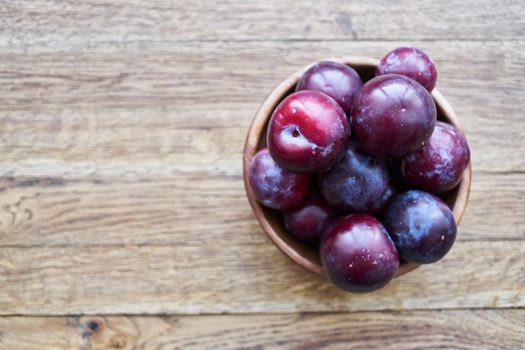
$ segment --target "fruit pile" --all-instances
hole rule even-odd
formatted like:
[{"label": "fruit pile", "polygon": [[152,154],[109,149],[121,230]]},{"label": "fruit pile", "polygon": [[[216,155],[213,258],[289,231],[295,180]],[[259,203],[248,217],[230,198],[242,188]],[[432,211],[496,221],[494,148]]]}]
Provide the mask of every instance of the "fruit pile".
[{"label": "fruit pile", "polygon": [[450,209],[438,196],[457,187],[470,160],[470,149],[462,132],[452,125],[436,120],[436,105],[430,93],[436,84],[437,70],[427,54],[417,48],[401,47],[390,52],[380,61],[374,78],[364,83],[352,67],[329,61],[320,62],[306,71],[297,84],[296,91],[285,98],[274,110],[267,129],[267,148],[261,150],[250,160],[249,181],[256,198],[265,206],[283,211],[284,226],[297,240],[319,248],[322,263],[328,277],[337,286],[352,292],[372,291],[384,286],[395,276],[401,260],[422,264],[434,263],[444,257],[453,245],[456,235],[456,225]]}]

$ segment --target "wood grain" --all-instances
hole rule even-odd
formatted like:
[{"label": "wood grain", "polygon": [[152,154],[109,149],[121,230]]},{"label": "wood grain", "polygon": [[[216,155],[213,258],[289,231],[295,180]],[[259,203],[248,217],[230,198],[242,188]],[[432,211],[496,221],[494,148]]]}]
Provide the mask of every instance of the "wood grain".
[{"label": "wood grain", "polygon": [[525,310],[512,310],[474,310],[398,312],[363,312],[348,314],[248,315],[193,316],[189,317],[104,317],[95,316],[73,317],[9,317],[0,319],[0,347],[7,349],[43,350],[52,349],[203,349],[313,349],[372,349],[398,350],[421,349],[515,350],[521,348],[525,339],[523,332],[525,325]]},{"label": "wood grain", "polygon": [[[525,315],[525,157],[525,99],[525,20],[522,0],[505,0],[496,5],[490,0],[419,1],[252,1],[90,0],[82,1],[30,0],[0,1],[0,316],[0,349],[156,349],[173,348],[262,349],[367,348],[396,349],[454,348],[467,349],[521,349],[524,343]],[[246,200],[241,177],[242,144],[251,118],[270,89],[296,69],[318,59],[352,54],[379,57],[399,45],[415,45],[430,53],[439,68],[439,89],[454,106],[471,144],[474,176],[470,203],[460,229],[457,243],[445,260],[401,277],[384,290],[368,295],[349,295],[294,265],[263,237]],[[108,315],[76,317],[77,313]]]},{"label": "wood grain", "polygon": [[353,295],[337,289],[324,280],[301,269],[286,258],[270,243],[255,245],[231,245],[227,247],[210,239],[206,244],[191,246],[156,246],[36,248],[0,248],[0,314],[9,315],[128,314],[174,313],[178,314],[272,312],[300,312],[413,309],[525,307],[525,265],[523,261],[525,242],[458,242],[442,262],[420,268],[396,279],[385,289],[366,295]]},{"label": "wood grain", "polygon": [[438,2],[411,0],[396,2],[385,0],[371,2],[326,0],[320,1],[309,0],[300,2],[273,0],[257,2],[248,2],[241,0],[226,0],[219,3],[212,0],[202,0],[190,3],[179,1],[160,0],[150,1],[131,1],[91,0],[80,3],[73,1],[27,1],[3,1],[0,14],[3,19],[4,39],[2,44],[12,46],[20,45],[55,49],[57,43],[71,48],[105,46],[118,39],[124,45],[137,42],[165,41],[258,40],[319,40],[342,39],[346,40],[367,39],[471,39],[476,40],[521,38],[525,32],[525,20],[521,15],[523,8],[520,0],[503,0],[496,6],[489,0],[455,0],[447,2],[446,6]]}]

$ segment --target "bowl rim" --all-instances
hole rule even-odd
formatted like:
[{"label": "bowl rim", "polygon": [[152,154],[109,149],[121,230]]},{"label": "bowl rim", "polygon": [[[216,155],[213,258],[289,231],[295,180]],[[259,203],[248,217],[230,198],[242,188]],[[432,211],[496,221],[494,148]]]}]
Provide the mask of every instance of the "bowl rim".
[{"label": "bowl rim", "polygon": [[[347,65],[357,70],[361,68],[374,68],[379,64],[379,60],[371,57],[351,55],[325,59],[313,62],[294,72],[274,88],[259,107],[250,125],[244,146],[243,155],[243,180],[248,199],[256,217],[264,232],[270,239],[283,253],[300,266],[309,271],[322,277],[327,277],[320,263],[316,263],[299,252],[282,239],[264,215],[262,205],[257,201],[249,183],[248,175],[250,161],[258,150],[258,146],[271,116],[275,108],[288,94],[292,92],[301,76],[312,66],[322,61],[331,61]],[[452,211],[456,224],[459,225],[465,211],[469,198],[472,173],[470,161],[458,186],[457,192]],[[458,121],[457,116],[452,107],[438,89],[434,88],[431,93],[436,105],[442,112],[448,122],[456,127],[464,133]],[[398,277],[419,267],[418,263],[403,262],[394,277]]]}]

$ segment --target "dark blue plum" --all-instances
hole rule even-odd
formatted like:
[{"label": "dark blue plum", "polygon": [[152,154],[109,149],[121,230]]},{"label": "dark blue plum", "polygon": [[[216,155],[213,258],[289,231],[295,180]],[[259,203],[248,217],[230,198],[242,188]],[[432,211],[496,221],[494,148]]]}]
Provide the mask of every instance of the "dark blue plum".
[{"label": "dark blue plum", "polygon": [[382,221],[395,244],[402,259],[412,262],[423,264],[433,263],[443,258],[450,250],[455,240],[457,228],[452,212],[446,204],[439,198],[427,192],[416,190],[410,190],[395,197],[385,210]]},{"label": "dark blue plum", "polygon": [[342,210],[348,210],[373,213],[380,210],[393,193],[392,187],[390,185],[390,178],[387,166],[383,160],[367,154],[360,149],[356,143],[351,142],[345,152],[344,158],[330,170],[318,176],[318,185],[321,192],[328,203],[332,206]]}]

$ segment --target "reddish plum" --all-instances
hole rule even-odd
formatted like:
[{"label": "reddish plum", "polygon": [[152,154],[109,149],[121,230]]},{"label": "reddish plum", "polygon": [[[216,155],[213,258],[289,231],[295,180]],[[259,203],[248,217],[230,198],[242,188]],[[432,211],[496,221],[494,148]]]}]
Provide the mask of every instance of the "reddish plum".
[{"label": "reddish plum", "polygon": [[393,278],[399,267],[399,257],[394,244],[382,224],[375,218],[366,214],[351,214],[335,221],[326,229],[321,240],[320,249],[321,260],[324,268],[330,280],[339,287],[352,292],[364,292],[376,290],[384,286]]},{"label": "reddish plum", "polygon": [[318,184],[321,192],[326,200],[330,205],[339,209],[363,212],[375,212],[381,209],[392,193],[387,165],[383,160],[369,155],[360,150],[355,142],[351,142],[345,152],[344,158],[331,169],[323,174],[318,175]]},{"label": "reddish plum", "polygon": [[307,194],[309,187],[309,177],[304,174],[295,173],[285,169],[278,165],[271,157],[267,149],[262,149],[251,159],[249,170],[249,181],[252,189],[257,199],[265,206],[276,209],[288,209],[298,204]]},{"label": "reddish plum", "polygon": [[361,88],[363,84],[360,77],[354,69],[346,65],[330,61],[323,61],[314,65],[306,71],[299,81],[296,87],[296,91],[305,90],[314,90],[322,92],[333,98],[343,109],[349,118],[354,97]]},{"label": "reddish plum", "polygon": [[271,117],[268,128],[267,139],[268,149],[275,161],[282,166],[292,171],[312,173],[324,171],[333,166],[341,157],[348,143],[350,132],[349,122],[342,108],[331,98],[325,94],[317,91],[306,90],[293,93],[284,99],[277,107]]},{"label": "reddish plum", "polygon": [[427,54],[421,50],[414,47],[399,47],[386,55],[380,62],[376,70],[376,76],[393,73],[406,76],[418,82],[430,92],[435,86],[437,79],[437,71],[433,62]]},{"label": "reddish plum", "polygon": [[290,233],[300,241],[306,244],[314,245],[318,244],[324,230],[331,222],[335,216],[335,210],[329,206],[319,194],[315,192],[312,192],[298,205],[284,212],[284,220],[285,226]]},{"label": "reddish plum", "polygon": [[424,264],[433,263],[444,257],[451,248],[456,238],[456,226],[453,215],[447,205],[439,198],[429,193],[417,190],[411,190],[395,197],[386,209],[383,218],[383,222],[394,242],[402,259],[409,261]]},{"label": "reddish plum", "polygon": [[397,158],[421,148],[431,135],[436,121],[436,108],[432,97],[420,84],[409,78],[395,74],[387,74],[375,78],[367,82],[356,97],[352,111],[353,124],[352,131],[362,147],[369,153],[386,158]]},{"label": "reddish plum", "polygon": [[449,124],[438,121],[434,130],[430,138],[422,148],[405,156],[401,161],[401,170],[402,176],[406,183],[414,187],[436,193],[440,193],[453,189],[460,181],[462,176],[470,161],[470,152],[466,139],[460,130]]}]

